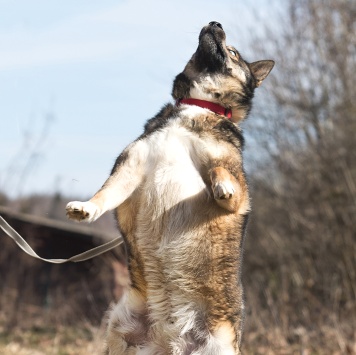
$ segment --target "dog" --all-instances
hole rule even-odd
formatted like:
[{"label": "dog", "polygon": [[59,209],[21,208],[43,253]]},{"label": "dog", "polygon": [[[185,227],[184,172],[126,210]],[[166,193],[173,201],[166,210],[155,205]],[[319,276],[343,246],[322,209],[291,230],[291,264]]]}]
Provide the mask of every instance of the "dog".
[{"label": "dog", "polygon": [[259,86],[274,66],[273,60],[264,60],[251,63],[246,62],[235,48],[226,45],[226,36],[221,24],[213,21],[201,30],[197,49],[183,71],[174,79],[172,95],[176,102],[168,104],[153,118],[147,121],[142,135],[132,143],[119,155],[109,177],[102,187],[88,202],[69,202],[66,208],[68,217],[73,220],[92,222],[107,211],[115,209],[116,218],[126,246],[130,279],[130,285],[116,306],[111,310],[108,323],[107,354],[174,355],[240,355],[242,329],[244,316],[243,291],[240,278],[244,237],[250,206],[248,188],[243,167],[242,152],[244,140],[238,123],[248,115],[255,88]]}]

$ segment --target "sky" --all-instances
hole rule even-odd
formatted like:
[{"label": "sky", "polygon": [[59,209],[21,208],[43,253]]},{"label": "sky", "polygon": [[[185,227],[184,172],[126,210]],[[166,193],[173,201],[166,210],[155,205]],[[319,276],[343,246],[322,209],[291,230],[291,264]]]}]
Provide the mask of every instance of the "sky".
[{"label": "sky", "polygon": [[[258,8],[261,14],[267,13],[268,0],[241,1],[233,0],[184,0],[174,1],[152,0],[102,1],[82,0],[0,0],[0,190],[12,198],[35,193],[43,194],[57,192],[67,196],[89,198],[99,189],[108,176],[116,158],[124,148],[142,132],[144,123],[156,114],[165,103],[172,101],[170,94],[174,77],[181,72],[197,46],[200,29],[212,20],[221,22],[227,34],[227,42],[235,46],[243,55],[248,49],[248,33],[256,24],[253,18],[253,11]],[[251,61],[265,58],[245,58]]]}]

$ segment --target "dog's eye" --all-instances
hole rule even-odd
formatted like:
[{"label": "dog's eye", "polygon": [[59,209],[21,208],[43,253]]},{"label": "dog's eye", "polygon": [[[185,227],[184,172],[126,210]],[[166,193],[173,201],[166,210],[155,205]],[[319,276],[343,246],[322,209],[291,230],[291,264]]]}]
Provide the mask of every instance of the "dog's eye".
[{"label": "dog's eye", "polygon": [[237,53],[233,50],[230,49],[229,52],[232,56],[236,57],[237,55]]}]

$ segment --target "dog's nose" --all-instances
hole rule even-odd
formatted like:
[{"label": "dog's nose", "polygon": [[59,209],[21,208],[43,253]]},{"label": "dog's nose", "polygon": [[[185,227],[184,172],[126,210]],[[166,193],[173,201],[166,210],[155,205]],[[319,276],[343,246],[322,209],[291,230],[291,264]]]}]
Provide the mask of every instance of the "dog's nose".
[{"label": "dog's nose", "polygon": [[222,25],[218,22],[214,21],[213,21],[208,24],[211,26],[215,26],[220,28],[223,29]]}]

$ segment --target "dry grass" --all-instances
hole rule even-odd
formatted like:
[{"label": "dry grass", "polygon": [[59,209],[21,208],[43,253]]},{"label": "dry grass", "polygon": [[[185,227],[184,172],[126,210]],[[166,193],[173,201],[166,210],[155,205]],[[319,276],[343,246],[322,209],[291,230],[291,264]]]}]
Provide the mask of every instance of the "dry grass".
[{"label": "dry grass", "polygon": [[[277,327],[273,328],[265,329],[265,332],[257,331],[246,332],[243,341],[243,354],[264,355],[289,355],[293,354],[304,355],[309,355],[324,354],[333,355],[356,354],[356,350],[355,331],[351,330],[355,336],[346,337],[347,330],[339,327],[323,326],[319,328],[317,327],[312,331],[302,327],[298,327],[294,329],[283,330]],[[344,327],[350,330],[349,324]]]},{"label": "dry grass", "polygon": [[36,327],[26,330],[22,330],[18,328],[10,332],[0,331],[0,354],[5,355],[72,355],[103,354],[103,330],[86,325],[79,327],[66,327],[62,326],[54,328],[42,327]]},{"label": "dry grass", "polygon": [[[45,327],[35,327],[25,330],[18,328],[10,332],[6,332],[0,328],[0,355],[7,355],[98,355],[103,354],[104,336],[104,329],[95,327],[85,324],[77,327],[70,326],[70,327],[59,326],[51,328]],[[328,354],[333,355],[356,354],[356,342],[348,342],[342,335],[338,327],[326,327],[310,332],[301,327],[288,332],[295,335],[293,339],[286,337],[285,330],[278,328],[263,331],[252,330],[246,333],[244,337],[243,350],[243,355],[291,355],[293,354],[304,355]]]}]

